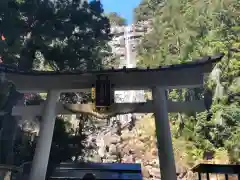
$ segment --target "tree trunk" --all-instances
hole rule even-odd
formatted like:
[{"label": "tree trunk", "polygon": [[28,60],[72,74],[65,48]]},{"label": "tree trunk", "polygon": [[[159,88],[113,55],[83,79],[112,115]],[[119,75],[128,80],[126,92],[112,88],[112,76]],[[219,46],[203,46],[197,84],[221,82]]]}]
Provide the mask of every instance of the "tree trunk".
[{"label": "tree trunk", "polygon": [[[2,109],[0,109],[3,113],[3,114],[0,118],[2,125],[1,135],[0,140],[0,163],[2,164],[6,164],[10,165],[14,163],[14,159],[13,148],[15,138],[17,127],[17,121],[15,117],[11,116],[12,112],[13,106],[17,104],[18,100],[20,99],[22,95],[16,91],[15,85],[10,82],[4,81],[8,83],[1,82],[1,91],[2,95],[0,101],[4,100],[5,101],[0,108]],[[2,90],[6,89],[6,92],[2,91]]]},{"label": "tree trunk", "polygon": [[0,162],[1,164],[5,164],[12,165],[14,162],[14,154],[13,149],[15,138],[17,125],[17,121],[15,117],[11,116],[10,114],[6,114],[1,118],[2,124],[2,130],[0,146],[1,146],[0,151]]}]

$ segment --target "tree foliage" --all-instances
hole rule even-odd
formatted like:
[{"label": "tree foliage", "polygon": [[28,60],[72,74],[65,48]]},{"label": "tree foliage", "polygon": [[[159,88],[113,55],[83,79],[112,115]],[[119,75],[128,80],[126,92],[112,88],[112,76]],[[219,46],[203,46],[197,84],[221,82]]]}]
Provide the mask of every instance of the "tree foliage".
[{"label": "tree foliage", "polygon": [[151,19],[155,16],[155,12],[158,8],[162,6],[164,2],[164,0],[142,0],[142,1],[138,7],[134,9],[134,18],[135,22],[142,21],[146,21]]},{"label": "tree foliage", "polygon": [[172,128],[177,139],[182,139],[193,142],[194,146],[188,150],[193,162],[199,159],[205,158],[208,153],[214,154],[219,150],[228,151],[230,162],[235,163],[240,163],[239,144],[236,140],[238,137],[240,126],[240,122],[239,111],[240,107],[239,100],[240,85],[239,81],[240,69],[240,42],[240,15],[240,2],[237,0],[231,0],[195,1],[189,0],[185,1],[169,0],[162,5],[156,8],[151,8],[151,13],[145,16],[145,12],[150,8],[146,4],[152,1],[144,1],[139,7],[144,9],[140,11],[135,16],[143,16],[152,21],[152,28],[151,32],[145,35],[138,49],[139,66],[148,66],[155,67],[161,65],[165,65],[188,62],[198,57],[223,52],[226,54],[225,58],[216,66],[205,84],[205,91],[198,89],[169,90],[169,95],[171,99],[185,101],[194,98],[200,99],[202,94],[208,95],[208,104],[209,108],[205,112],[196,114],[171,114],[170,119],[175,122]]},{"label": "tree foliage", "polygon": [[107,16],[110,22],[110,24],[114,26],[114,25],[117,26],[123,26],[127,24],[126,21],[126,19],[125,19],[116,13],[114,12],[107,14]]},{"label": "tree foliage", "polygon": [[5,63],[13,63],[18,65],[19,69],[28,70],[38,67],[40,62],[50,66],[54,70],[60,70],[58,71],[72,70],[99,69],[102,64],[103,57],[109,55],[107,42],[109,39],[109,21],[103,14],[103,10],[100,1],[95,0],[88,3],[80,0],[67,1],[63,0],[59,1],[55,1],[45,0],[47,1],[38,0],[34,1],[30,0],[17,1],[13,0],[2,0],[0,6],[0,29],[1,35],[4,35],[5,41],[0,41],[0,53]]}]

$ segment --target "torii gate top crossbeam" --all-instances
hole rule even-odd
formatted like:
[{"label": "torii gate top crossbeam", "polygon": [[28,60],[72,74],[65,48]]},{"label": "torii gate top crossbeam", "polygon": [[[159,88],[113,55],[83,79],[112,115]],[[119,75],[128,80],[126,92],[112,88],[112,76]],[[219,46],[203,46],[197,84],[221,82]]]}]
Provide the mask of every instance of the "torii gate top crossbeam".
[{"label": "torii gate top crossbeam", "polygon": [[114,86],[115,89],[120,89],[124,90],[129,89],[133,90],[142,89],[146,89],[150,88],[154,86],[162,86],[167,88],[180,87],[192,87],[201,86],[203,82],[203,74],[211,71],[213,63],[220,61],[224,55],[223,53],[213,56],[208,56],[186,63],[166,66],[162,66],[158,68],[152,69],[149,68],[145,69],[134,68],[126,69],[127,68],[119,69],[114,69],[98,71],[69,72],[56,72],[36,71],[24,72],[15,70],[10,68],[3,65],[0,66],[0,70],[5,72],[8,79],[14,82],[18,90],[23,91],[33,92],[35,91],[40,92],[44,92],[51,89],[53,90],[66,91],[76,90],[83,89],[90,89],[95,82],[98,75],[107,75],[109,79]]}]

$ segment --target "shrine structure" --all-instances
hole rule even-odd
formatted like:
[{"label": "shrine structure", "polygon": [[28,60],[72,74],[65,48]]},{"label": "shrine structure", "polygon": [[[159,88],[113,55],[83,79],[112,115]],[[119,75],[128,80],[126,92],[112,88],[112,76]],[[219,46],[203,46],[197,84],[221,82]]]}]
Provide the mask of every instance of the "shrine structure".
[{"label": "shrine structure", "polygon": [[[39,106],[15,106],[12,111],[12,115],[29,117],[42,116],[41,127],[30,174],[30,180],[45,180],[46,173],[51,145],[56,115],[61,114],[86,113],[101,118],[114,116],[118,114],[131,113],[149,113],[153,112],[155,116],[157,143],[162,180],[176,180],[176,170],[170,128],[168,116],[168,112],[187,112],[192,111],[199,112],[205,110],[203,100],[186,102],[172,102],[167,99],[166,90],[175,88],[176,89],[202,87],[205,74],[211,72],[214,64],[221,60],[224,54],[219,54],[215,56],[208,56],[183,64],[164,66],[153,69],[148,68],[146,69],[131,68],[115,69],[99,71],[85,72],[41,72],[37,71],[25,72],[18,71],[7,67],[1,66],[0,71],[5,72],[6,78],[12,81],[19,92],[34,93],[40,93],[47,92],[47,97],[44,103]],[[58,101],[60,92],[77,92],[90,91],[93,86],[100,75],[107,77],[114,90],[152,90],[152,94],[153,100],[145,103],[127,103],[111,104],[107,113],[94,112],[91,104],[60,104]]]}]

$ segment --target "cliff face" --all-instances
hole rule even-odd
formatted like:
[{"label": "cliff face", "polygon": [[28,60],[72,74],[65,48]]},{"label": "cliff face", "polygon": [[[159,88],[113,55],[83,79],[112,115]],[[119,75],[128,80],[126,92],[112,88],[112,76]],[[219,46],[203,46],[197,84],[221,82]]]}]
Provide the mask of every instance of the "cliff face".
[{"label": "cliff face", "polygon": [[136,57],[136,53],[138,44],[140,43],[142,38],[150,29],[150,25],[148,21],[144,22],[143,22],[126,26],[112,26],[111,29],[112,40],[109,43],[112,49],[113,56],[118,63],[118,67],[122,67],[124,66],[129,67],[130,63],[131,64],[136,67],[136,61],[137,63]]}]

